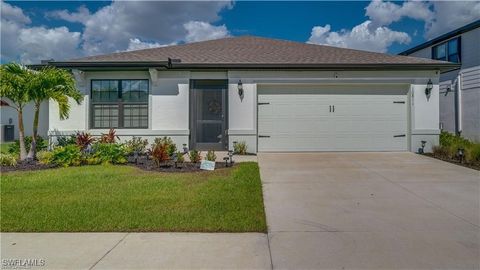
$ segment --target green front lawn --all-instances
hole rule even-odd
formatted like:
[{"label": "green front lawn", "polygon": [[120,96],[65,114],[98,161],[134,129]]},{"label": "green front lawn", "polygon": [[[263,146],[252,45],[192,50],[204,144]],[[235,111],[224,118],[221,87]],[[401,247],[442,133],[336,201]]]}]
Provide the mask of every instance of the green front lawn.
[{"label": "green front lawn", "polygon": [[65,232],[88,231],[177,231],[204,232],[266,232],[266,225],[259,169],[257,163],[241,163],[231,169],[224,169],[211,172],[171,174],[145,171],[129,166],[89,166],[52,169],[42,171],[5,173],[1,177],[1,232],[47,232],[60,231]]}]

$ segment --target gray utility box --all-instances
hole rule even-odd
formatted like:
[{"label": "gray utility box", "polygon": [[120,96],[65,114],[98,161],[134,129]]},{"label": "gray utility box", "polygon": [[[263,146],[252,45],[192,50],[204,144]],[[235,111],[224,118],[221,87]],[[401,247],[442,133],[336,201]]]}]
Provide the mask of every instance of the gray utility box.
[{"label": "gray utility box", "polygon": [[4,125],[3,128],[3,134],[4,136],[3,141],[8,142],[14,141],[14,125]]}]

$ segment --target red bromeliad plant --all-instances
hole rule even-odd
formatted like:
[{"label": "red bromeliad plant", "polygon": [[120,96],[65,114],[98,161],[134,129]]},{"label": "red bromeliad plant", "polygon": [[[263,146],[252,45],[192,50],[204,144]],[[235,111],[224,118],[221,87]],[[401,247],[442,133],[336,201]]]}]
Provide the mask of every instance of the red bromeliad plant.
[{"label": "red bromeliad plant", "polygon": [[115,143],[118,138],[119,140],[119,138],[116,134],[116,132],[114,128],[110,129],[108,133],[104,134],[101,135],[100,142],[103,143]]},{"label": "red bromeliad plant", "polygon": [[81,147],[82,150],[84,150],[95,141],[95,139],[91,134],[84,132],[78,132],[76,135],[76,145],[80,147]]}]

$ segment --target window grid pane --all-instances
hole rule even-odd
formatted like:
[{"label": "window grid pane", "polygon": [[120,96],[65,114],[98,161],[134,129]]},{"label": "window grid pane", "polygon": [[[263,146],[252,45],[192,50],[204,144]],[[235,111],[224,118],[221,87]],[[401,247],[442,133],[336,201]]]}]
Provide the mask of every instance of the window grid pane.
[{"label": "window grid pane", "polygon": [[93,128],[148,128],[148,97],[149,93],[148,80],[92,80],[91,86],[92,104],[92,124]]},{"label": "window grid pane", "polygon": [[94,127],[97,128],[117,128],[118,126],[118,105],[94,105],[93,108],[93,117]]},{"label": "window grid pane", "polygon": [[148,105],[146,104],[144,105],[124,105],[123,112],[123,126],[126,128],[148,128]]}]

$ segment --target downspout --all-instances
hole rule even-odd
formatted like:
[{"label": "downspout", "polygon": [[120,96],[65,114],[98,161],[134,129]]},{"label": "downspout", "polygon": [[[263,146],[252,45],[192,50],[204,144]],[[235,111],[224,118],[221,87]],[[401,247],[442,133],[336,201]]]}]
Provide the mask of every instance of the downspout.
[{"label": "downspout", "polygon": [[457,135],[461,135],[462,129],[462,99],[461,86],[462,84],[461,79],[462,75],[463,74],[459,73],[454,83],[456,87],[455,96],[454,109],[455,107],[455,132]]},{"label": "downspout", "polygon": [[458,82],[457,80],[458,86],[457,84],[458,90],[457,89],[458,93],[458,120],[457,118],[458,124],[458,132],[459,136],[462,132],[463,130],[463,123],[462,118],[463,120],[462,113],[463,115],[462,100],[462,73],[460,72],[458,76]]}]

